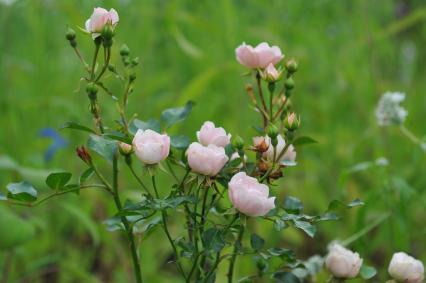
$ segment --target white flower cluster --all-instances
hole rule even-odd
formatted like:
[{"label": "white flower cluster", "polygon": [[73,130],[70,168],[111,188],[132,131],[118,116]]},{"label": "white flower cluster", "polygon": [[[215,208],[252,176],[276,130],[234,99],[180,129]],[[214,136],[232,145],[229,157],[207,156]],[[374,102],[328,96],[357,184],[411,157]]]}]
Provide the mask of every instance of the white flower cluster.
[{"label": "white flower cluster", "polygon": [[403,123],[408,113],[400,104],[401,102],[405,100],[405,93],[397,92],[387,92],[382,95],[375,112],[377,120],[379,126],[398,125]]}]

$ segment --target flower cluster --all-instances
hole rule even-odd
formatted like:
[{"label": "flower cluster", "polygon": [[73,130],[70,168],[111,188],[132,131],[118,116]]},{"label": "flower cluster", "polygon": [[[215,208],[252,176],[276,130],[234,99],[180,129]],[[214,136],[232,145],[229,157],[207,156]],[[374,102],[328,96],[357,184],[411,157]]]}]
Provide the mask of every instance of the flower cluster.
[{"label": "flower cluster", "polygon": [[405,94],[400,92],[385,92],[380,99],[378,105],[376,109],[376,116],[379,126],[398,125],[402,124],[405,120],[408,114],[408,112],[399,104],[405,100]]}]

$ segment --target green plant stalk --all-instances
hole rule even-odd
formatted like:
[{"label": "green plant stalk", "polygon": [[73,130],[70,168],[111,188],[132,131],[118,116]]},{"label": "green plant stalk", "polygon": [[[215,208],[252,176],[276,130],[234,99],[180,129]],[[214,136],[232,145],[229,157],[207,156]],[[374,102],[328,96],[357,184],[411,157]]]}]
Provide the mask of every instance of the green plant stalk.
[{"label": "green plant stalk", "polygon": [[[208,195],[209,188],[205,187],[204,189],[205,191],[204,192],[202,206],[201,218],[199,231],[199,235],[202,240],[202,234],[204,233],[204,229],[206,217],[207,217],[206,212],[208,213],[208,210],[206,210],[206,206]],[[205,260],[206,262],[206,256],[204,252],[203,251],[200,262],[200,269],[203,270],[204,270]],[[202,242],[203,248],[204,251],[204,245]]]},{"label": "green plant stalk", "polygon": [[[230,263],[227,276],[228,278],[228,283],[232,283],[233,282],[233,278],[235,263],[237,256],[238,250],[238,246],[241,246],[241,244],[245,228],[245,224],[243,223],[241,223],[237,239],[234,244],[234,247],[231,259],[230,258]],[[240,219],[243,220],[241,216],[240,214]]]},{"label": "green plant stalk", "polygon": [[[137,247],[135,241],[132,228],[129,222],[125,216],[121,216],[121,220],[125,228],[128,240],[130,244],[130,250],[132,257],[133,266],[135,278],[137,283],[142,283],[142,277],[140,263],[137,251]],[[116,153],[113,158],[113,192],[114,200],[116,207],[119,212],[122,210],[122,206],[118,191],[118,167],[117,165],[118,161],[118,157]]]},{"label": "green plant stalk", "polygon": [[[172,238],[168,229],[167,222],[167,214],[165,210],[161,210],[163,226],[164,231],[171,245],[173,250],[176,257],[176,262],[178,270],[187,282],[187,278],[183,269],[180,262],[180,256],[178,252],[177,248]],[[156,184],[155,175],[152,175],[151,179],[155,194],[156,197],[159,198],[159,196]]]},{"label": "green plant stalk", "polygon": [[[262,104],[263,110],[266,114],[268,111],[263,93],[262,87],[261,84],[261,77],[259,71],[257,71],[256,74],[256,81],[258,89],[259,96]],[[263,120],[263,124],[265,131],[266,129],[267,125],[267,121],[268,122],[266,117],[264,114]]]},{"label": "green plant stalk", "polygon": [[133,166],[130,164],[126,162],[126,163],[130,170],[132,174],[137,181],[150,197],[152,197],[152,195],[147,187],[142,181],[139,177],[134,170]]}]

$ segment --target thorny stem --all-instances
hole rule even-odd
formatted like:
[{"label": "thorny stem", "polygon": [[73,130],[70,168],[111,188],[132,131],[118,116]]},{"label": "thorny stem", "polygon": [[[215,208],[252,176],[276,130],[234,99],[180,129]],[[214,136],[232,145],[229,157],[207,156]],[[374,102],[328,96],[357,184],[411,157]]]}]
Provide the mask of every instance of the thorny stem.
[{"label": "thorny stem", "polygon": [[[121,216],[121,220],[125,228],[128,240],[130,244],[130,248],[134,269],[134,273],[137,283],[142,283],[142,277],[139,258],[137,252],[137,248],[134,237],[133,230],[129,222],[125,216]],[[116,207],[119,212],[122,210],[122,206],[118,191],[118,165],[117,167],[118,158],[117,154],[114,154],[113,161],[113,184],[114,200]]]},{"label": "thorny stem", "polygon": [[[230,260],[230,263],[227,276],[228,278],[228,283],[232,283],[233,281],[233,277],[235,262],[237,257],[238,251],[242,244],[242,240],[244,232],[245,227],[245,223],[241,223],[237,239],[234,244],[234,248],[232,256]],[[243,216],[240,215],[240,219],[244,221]]]},{"label": "thorny stem", "polygon": [[[165,209],[161,210],[162,216],[163,227],[166,235],[173,249],[176,258],[176,262],[178,270],[185,279],[186,280],[188,279],[187,278],[183,269],[180,262],[180,256],[176,246],[173,239],[172,238],[168,229],[167,222],[167,214],[165,210],[163,210]],[[151,178],[156,198],[157,198],[158,200],[159,196],[156,184],[155,176],[153,175]]]}]

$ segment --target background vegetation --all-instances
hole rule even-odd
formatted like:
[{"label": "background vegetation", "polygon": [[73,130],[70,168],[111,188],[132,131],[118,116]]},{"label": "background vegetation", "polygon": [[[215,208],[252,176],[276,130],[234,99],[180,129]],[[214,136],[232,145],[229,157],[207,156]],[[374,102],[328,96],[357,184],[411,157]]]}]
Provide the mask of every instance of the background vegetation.
[{"label": "background vegetation", "polygon": [[[426,134],[424,123],[426,110],[426,68],[426,4],[422,0],[404,1],[365,0],[353,1],[234,1],[228,0],[206,1],[175,0],[169,1],[154,1],[0,0],[0,128],[0,187],[3,192],[7,182],[28,179],[41,191],[45,190],[44,177],[54,169],[67,168],[78,174],[82,171],[82,163],[74,154],[75,147],[86,142],[81,136],[69,131],[59,132],[69,143],[57,152],[48,163],[43,157],[52,140],[41,136],[40,131],[48,127],[58,129],[65,121],[76,121],[87,124],[91,123],[87,101],[83,91],[79,91],[79,78],[84,71],[63,36],[67,26],[83,26],[95,6],[114,7],[121,16],[113,50],[118,64],[118,48],[126,42],[133,54],[140,57],[141,65],[129,112],[136,112],[142,120],[159,116],[161,109],[182,105],[189,99],[198,102],[188,122],[172,129],[195,138],[195,132],[205,120],[211,120],[248,140],[256,133],[251,126],[258,117],[246,104],[244,69],[235,62],[234,48],[244,41],[250,44],[266,41],[280,46],[287,58],[296,58],[300,65],[293,102],[302,119],[302,131],[318,140],[319,144],[303,148],[298,154],[298,166],[289,170],[281,185],[272,190],[281,196],[290,195],[301,198],[308,213],[324,211],[331,199],[351,200],[358,197],[367,202],[364,207],[352,210],[339,221],[322,224],[314,240],[290,228],[277,233],[268,225],[261,226],[253,222],[260,235],[283,247],[294,247],[298,257],[304,259],[314,254],[324,254],[328,243],[334,239],[346,239],[378,219],[385,219],[379,226],[355,241],[351,246],[369,263],[382,271],[372,282],[385,282],[387,265],[393,251],[406,251],[426,262],[425,190],[426,182],[426,155],[401,134],[398,128],[379,128],[375,122],[374,109],[380,95],[389,89],[407,92],[405,106],[410,113],[405,125],[418,135]],[[114,213],[103,194],[95,191],[58,198],[32,209],[0,206],[0,262],[5,269],[11,261],[10,282],[131,282],[130,263],[119,233],[109,233],[101,222]],[[147,282],[175,282],[174,269],[166,262],[170,255],[162,231],[157,231],[141,247],[142,264]],[[102,97],[103,114],[110,122],[115,109],[108,97]],[[256,268],[248,256],[237,273],[242,275],[253,274]],[[21,246],[9,249],[27,230],[32,238]],[[92,51],[89,40],[83,40],[84,34],[77,34],[82,51]],[[382,157],[388,160],[386,167],[375,161]],[[120,180],[131,189],[133,179]],[[112,79],[111,88],[119,90]],[[138,193],[129,188],[129,195]]]}]

